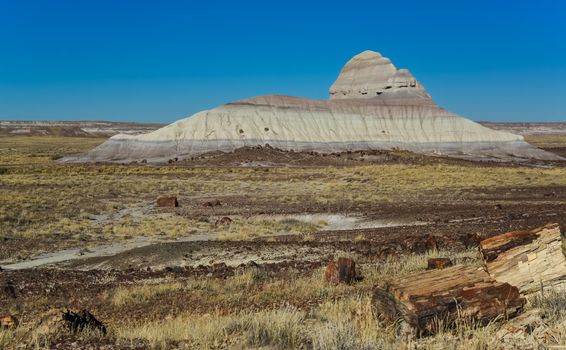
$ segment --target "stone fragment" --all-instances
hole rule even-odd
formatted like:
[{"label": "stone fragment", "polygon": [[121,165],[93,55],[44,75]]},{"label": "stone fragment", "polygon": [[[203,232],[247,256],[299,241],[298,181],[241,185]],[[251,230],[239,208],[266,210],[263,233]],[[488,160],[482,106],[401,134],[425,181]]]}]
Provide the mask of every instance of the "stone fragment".
[{"label": "stone fragment", "polygon": [[429,258],[428,261],[427,265],[427,269],[431,270],[436,269],[442,269],[453,266],[453,265],[452,261],[448,258]]},{"label": "stone fragment", "polygon": [[18,319],[14,316],[10,314],[5,314],[7,315],[0,316],[0,329],[6,329],[4,330],[12,329],[16,329],[19,324],[19,323]]},{"label": "stone fragment", "polygon": [[157,199],[156,204],[157,207],[178,207],[179,205],[177,199],[178,198],[173,196],[171,197],[161,197]]},{"label": "stone fragment", "polygon": [[352,259],[348,258],[340,258],[335,262],[331,262],[327,265],[325,273],[325,281],[335,284],[345,283],[346,284],[350,284],[356,280],[356,274],[355,263]]}]

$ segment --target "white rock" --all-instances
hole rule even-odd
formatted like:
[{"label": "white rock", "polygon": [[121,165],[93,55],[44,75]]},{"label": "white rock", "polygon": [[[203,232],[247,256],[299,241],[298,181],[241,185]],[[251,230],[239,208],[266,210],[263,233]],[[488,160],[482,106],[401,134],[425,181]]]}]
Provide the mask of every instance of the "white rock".
[{"label": "white rock", "polygon": [[390,60],[373,51],[366,51],[351,59],[345,66],[330,90],[331,100],[314,100],[296,97],[273,95],[263,96],[229,103],[211,110],[200,112],[150,133],[139,135],[115,135],[102,145],[82,156],[64,159],[63,161],[128,161],[144,159],[151,162],[159,162],[174,158],[185,158],[211,151],[231,151],[244,146],[268,145],[287,150],[329,152],[396,148],[419,152],[477,159],[486,158],[506,160],[531,158],[556,159],[560,157],[531,146],[520,136],[487,128],[436,106],[422,85],[406,70],[396,68]]}]

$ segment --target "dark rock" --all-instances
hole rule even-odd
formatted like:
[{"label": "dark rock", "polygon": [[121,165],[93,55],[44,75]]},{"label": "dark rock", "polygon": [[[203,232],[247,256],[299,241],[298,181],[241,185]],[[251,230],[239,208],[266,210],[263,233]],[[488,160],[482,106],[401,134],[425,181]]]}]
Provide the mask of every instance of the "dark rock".
[{"label": "dark rock", "polygon": [[107,332],[105,325],[97,319],[88,310],[83,310],[77,313],[68,310],[62,314],[62,320],[70,332],[74,334],[80,333],[86,330],[100,331],[105,336]]},{"label": "dark rock", "polygon": [[219,219],[215,222],[215,226],[228,226],[234,221],[229,217],[226,216]]},{"label": "dark rock", "polygon": [[9,284],[2,287],[2,291],[5,296],[12,299],[16,299],[16,291],[13,285]]},{"label": "dark rock", "polygon": [[352,259],[346,258],[340,258],[335,262],[331,262],[327,265],[325,273],[325,277],[326,281],[332,283],[336,284],[343,283],[349,284],[356,280],[356,276],[355,263]]},{"label": "dark rock", "polygon": [[211,207],[220,206],[222,205],[220,201],[217,199],[215,200],[213,200],[205,202],[201,205],[204,207]]},{"label": "dark rock", "polygon": [[185,270],[182,267],[178,266],[169,266],[165,268],[166,273],[167,272],[177,273],[181,273]]}]

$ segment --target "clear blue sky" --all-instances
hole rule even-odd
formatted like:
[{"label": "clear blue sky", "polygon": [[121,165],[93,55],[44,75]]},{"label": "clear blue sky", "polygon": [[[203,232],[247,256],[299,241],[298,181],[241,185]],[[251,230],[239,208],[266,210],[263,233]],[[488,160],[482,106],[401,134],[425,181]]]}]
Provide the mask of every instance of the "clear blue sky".
[{"label": "clear blue sky", "polygon": [[278,93],[324,99],[343,64],[353,55],[367,49],[378,51],[391,58],[398,67],[410,69],[441,106],[474,120],[521,121],[566,121],[566,0],[385,1],[266,1],[214,1],[0,0],[0,119],[93,119],[154,122],[169,122],[233,100],[265,94]]}]

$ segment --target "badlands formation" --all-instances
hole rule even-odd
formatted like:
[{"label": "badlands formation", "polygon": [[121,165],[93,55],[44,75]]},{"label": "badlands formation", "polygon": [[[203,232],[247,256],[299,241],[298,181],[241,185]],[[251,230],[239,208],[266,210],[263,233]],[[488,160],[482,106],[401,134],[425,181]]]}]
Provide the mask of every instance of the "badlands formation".
[{"label": "badlands formation", "polygon": [[183,159],[212,151],[231,151],[244,146],[268,145],[285,150],[302,151],[314,151],[323,153],[383,149],[387,150],[396,148],[421,153],[472,159],[512,160],[517,161],[532,159],[552,160],[560,157],[536,148],[524,141],[522,136],[491,129],[447,111],[437,106],[423,87],[408,70],[396,68],[390,60],[375,52],[365,51],[355,56],[345,65],[331,88],[329,100],[318,100],[278,95],[270,95],[236,101],[210,110],[206,110],[147,134],[137,135],[118,134],[93,150],[79,157],[67,158],[66,161],[112,161],[123,162],[134,161],[163,162],[173,158]]}]

